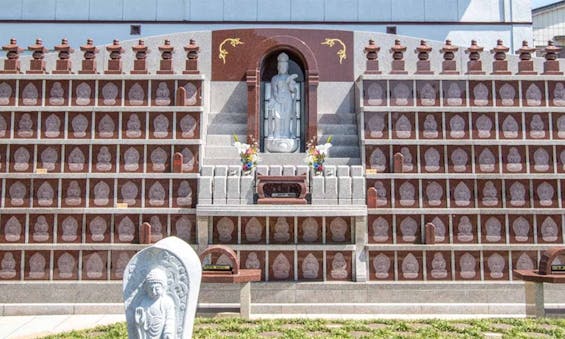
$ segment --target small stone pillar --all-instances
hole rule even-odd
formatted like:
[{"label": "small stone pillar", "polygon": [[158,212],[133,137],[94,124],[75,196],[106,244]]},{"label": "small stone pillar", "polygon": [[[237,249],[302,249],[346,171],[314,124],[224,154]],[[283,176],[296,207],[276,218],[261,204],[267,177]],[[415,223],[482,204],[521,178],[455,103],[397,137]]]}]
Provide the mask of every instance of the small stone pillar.
[{"label": "small stone pillar", "polygon": [[77,73],[82,74],[97,74],[95,55],[100,51],[94,46],[93,40],[89,38],[87,41],[86,45],[80,46],[80,50],[84,53],[82,63],[82,69]]},{"label": "small stone pillar", "polygon": [[141,225],[139,234],[140,244],[151,244],[151,227],[150,223],[146,222],[145,222]]},{"label": "small stone pillar", "polygon": [[184,50],[185,50],[187,54],[187,58],[186,62],[185,71],[183,71],[183,74],[199,74],[198,65],[198,61],[199,47],[194,39],[190,39],[189,45],[184,46]]},{"label": "small stone pillar", "polygon": [[176,92],[176,96],[175,103],[176,106],[185,106],[186,94],[186,89],[183,87],[179,87]]},{"label": "small stone pillar", "polygon": [[528,46],[528,43],[525,39],[522,43],[522,47],[515,52],[519,54],[520,61],[518,63],[518,73],[516,74],[523,75],[535,75],[538,73],[534,71],[534,63],[532,59],[532,54],[536,49]]},{"label": "small stone pillar", "polygon": [[49,50],[44,47],[42,40],[39,38],[35,40],[35,44],[28,46],[28,50],[32,52],[32,58],[30,61],[30,69],[25,73],[30,74],[41,74],[45,73],[45,63],[44,59],[45,53]]},{"label": "small stone pillar", "polygon": [[432,245],[435,244],[435,225],[432,223],[426,223],[425,226],[425,234],[424,243]]},{"label": "small stone pillar", "polygon": [[183,167],[182,169],[183,163],[183,157],[182,153],[178,152],[175,152],[173,156],[173,173],[182,173],[183,171]]},{"label": "small stone pillar", "polygon": [[370,187],[367,191],[367,207],[370,208],[376,208],[377,206],[377,192],[376,188],[372,187]]},{"label": "small stone pillar", "polygon": [[443,55],[442,70],[441,74],[448,74],[455,75],[460,73],[456,69],[455,52],[457,52],[459,48],[455,46],[453,46],[451,40],[446,40],[444,45],[440,51]]},{"label": "small stone pillar", "polygon": [[166,39],[163,45],[159,46],[158,48],[161,54],[160,67],[156,74],[172,74],[174,73],[173,69],[172,58],[174,47],[170,45],[170,40]]},{"label": "small stone pillar", "polygon": [[149,52],[148,47],[144,45],[144,41],[141,39],[139,39],[138,44],[132,47],[132,49],[135,54],[134,67],[130,74],[146,74],[148,73],[146,65],[146,57]]},{"label": "small stone pillar", "polygon": [[4,61],[4,70],[1,71],[1,73],[8,74],[15,74],[20,73],[20,68],[19,53],[24,50],[18,46],[15,38],[11,38],[9,44],[2,46],[2,50],[6,51],[6,58]]},{"label": "small stone pillar", "polygon": [[543,75],[563,75],[563,72],[560,71],[560,67],[558,58],[558,54],[562,48],[554,46],[553,41],[548,41],[548,46],[544,49],[545,54],[544,56],[546,60],[544,63],[544,70]]},{"label": "small stone pillar", "polygon": [[509,47],[503,45],[503,41],[498,38],[496,47],[491,50],[491,53],[494,54],[493,68],[493,72],[490,74],[501,75],[509,75],[512,73],[508,69],[508,62],[506,59],[506,54],[509,50]]},{"label": "small stone pillar", "polygon": [[381,74],[381,71],[379,71],[378,52],[380,51],[380,47],[376,45],[374,40],[370,39],[368,45],[365,46],[364,50],[367,59],[366,64],[366,69],[365,74]]},{"label": "small stone pillar", "polygon": [[396,39],[394,45],[391,49],[393,59],[392,64],[392,69],[390,73],[391,74],[405,74],[409,73],[405,70],[405,62],[403,58],[403,53],[406,51],[407,47],[400,44],[400,40]]},{"label": "small stone pillar", "polygon": [[416,74],[432,74],[434,73],[431,69],[429,58],[429,54],[432,50],[432,47],[427,45],[426,40],[420,40],[420,45],[416,48],[415,52],[418,53],[417,69]]},{"label": "small stone pillar", "polygon": [[61,44],[55,46],[54,48],[58,53],[58,59],[56,62],[56,69],[51,73],[56,74],[71,74],[71,68],[72,64],[70,58],[70,54],[74,52],[74,49],[71,48],[66,38],[62,38]]},{"label": "small stone pillar", "polygon": [[394,173],[403,173],[403,168],[404,156],[399,152],[394,154]]},{"label": "small stone pillar", "polygon": [[467,64],[467,74],[478,75],[483,75],[486,73],[482,69],[482,62],[480,59],[480,53],[485,49],[482,47],[477,45],[477,41],[472,39],[471,45],[466,51],[469,55],[469,60]]},{"label": "small stone pillar", "polygon": [[105,72],[105,74],[122,74],[122,65],[121,56],[124,50],[117,39],[114,39],[112,45],[106,47],[106,49],[109,53],[110,60],[108,60],[108,68]]}]

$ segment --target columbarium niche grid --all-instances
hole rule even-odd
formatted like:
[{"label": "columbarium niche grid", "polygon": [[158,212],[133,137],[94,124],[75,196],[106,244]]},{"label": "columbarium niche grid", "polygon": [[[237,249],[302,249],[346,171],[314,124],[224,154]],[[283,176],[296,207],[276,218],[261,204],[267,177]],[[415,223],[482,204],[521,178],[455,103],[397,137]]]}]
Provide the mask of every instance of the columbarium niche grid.
[{"label": "columbarium niche grid", "polygon": [[354,217],[303,217],[275,216],[263,217],[243,216],[239,217],[225,216],[211,217],[209,232],[210,243],[230,245],[239,255],[241,268],[262,268],[262,281],[353,281],[354,236],[353,228],[354,222]]},{"label": "columbarium niche grid", "polygon": [[[565,83],[561,77],[539,76],[534,80],[523,76],[504,77],[498,76],[415,76],[410,80],[393,76],[363,75],[360,84],[363,95],[359,122],[365,131],[361,135],[368,188],[374,187],[376,191],[375,206],[369,206],[368,226],[369,280],[513,280],[512,268],[536,268],[540,253],[549,247],[563,244],[564,221],[562,209],[565,203],[563,192],[565,165]],[[426,223],[434,224],[436,232],[433,246],[425,236]]]},{"label": "columbarium niche grid", "polygon": [[[152,241],[174,234],[192,244],[196,244],[196,223],[197,181],[201,160],[201,151],[202,77],[198,75],[168,76],[112,76],[6,75],[0,77],[0,183],[0,280],[121,280],[125,266],[134,253],[146,246],[140,244],[140,226],[144,221],[152,224]],[[183,155],[182,173],[173,173],[173,155],[177,151]],[[186,90],[185,106],[175,106],[176,93],[179,86]]]}]

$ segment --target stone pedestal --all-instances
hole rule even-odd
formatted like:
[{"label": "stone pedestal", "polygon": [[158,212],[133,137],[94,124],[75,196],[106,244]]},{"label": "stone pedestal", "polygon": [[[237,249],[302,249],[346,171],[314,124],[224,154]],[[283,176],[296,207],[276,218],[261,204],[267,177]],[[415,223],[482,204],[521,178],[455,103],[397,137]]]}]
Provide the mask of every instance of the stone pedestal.
[{"label": "stone pedestal", "polygon": [[195,40],[191,39],[188,45],[187,44],[184,48],[187,54],[187,59],[185,65],[185,69],[182,74],[199,74],[198,65],[198,61],[199,47]]},{"label": "stone pedestal", "polygon": [[82,60],[82,69],[77,73],[82,74],[97,74],[95,56],[99,49],[96,48],[92,39],[87,39],[86,45],[80,46],[80,50],[84,52],[84,57],[83,55],[84,60]]},{"label": "stone pedestal", "polygon": [[146,65],[146,57],[148,52],[148,48],[144,45],[144,41],[140,39],[138,42],[138,44],[132,47],[132,50],[135,54],[134,67],[130,74],[146,74],[148,73]]},{"label": "stone pedestal", "polygon": [[30,74],[41,74],[45,73],[45,66],[44,55],[48,50],[44,47],[41,39],[36,39],[35,44],[28,46],[28,50],[32,52],[32,58],[34,58],[30,60],[30,69],[25,73]]},{"label": "stone pedestal", "polygon": [[108,68],[105,72],[105,74],[122,74],[122,66],[121,55],[124,51],[120,44],[118,40],[114,40],[112,45],[106,47],[106,49],[109,53]]},{"label": "stone pedestal", "polygon": [[157,74],[172,74],[174,73],[173,69],[172,54],[174,49],[175,48],[170,45],[170,40],[166,39],[164,42],[164,44],[158,47],[160,52],[161,52],[160,68],[161,69],[157,70]]},{"label": "stone pedestal", "polygon": [[366,46],[364,50],[366,54],[367,61],[366,62],[366,69],[365,74],[380,74],[383,72],[379,71],[378,52],[380,51],[380,47],[376,46],[375,41],[371,39]]},{"label": "stone pedestal", "polygon": [[526,316],[533,317],[545,317],[544,296],[543,283],[539,282],[525,281]]},{"label": "stone pedestal", "polygon": [[446,40],[443,47],[440,51],[443,55],[444,60],[442,63],[442,72],[439,74],[460,74],[456,69],[455,53],[458,51],[458,47],[452,45],[451,40]]},{"label": "stone pedestal", "polygon": [[471,45],[466,51],[469,55],[469,60],[467,64],[467,70],[466,74],[477,75],[484,75],[485,73],[482,68],[482,63],[480,59],[480,54],[485,48],[478,46],[476,41],[472,39]]},{"label": "stone pedestal", "polygon": [[55,46],[55,50],[59,52],[58,57],[60,58],[56,62],[56,69],[51,73],[56,74],[68,74],[72,73],[71,68],[72,64],[70,60],[70,54],[75,51],[68,45],[68,40],[64,38],[59,45]]}]

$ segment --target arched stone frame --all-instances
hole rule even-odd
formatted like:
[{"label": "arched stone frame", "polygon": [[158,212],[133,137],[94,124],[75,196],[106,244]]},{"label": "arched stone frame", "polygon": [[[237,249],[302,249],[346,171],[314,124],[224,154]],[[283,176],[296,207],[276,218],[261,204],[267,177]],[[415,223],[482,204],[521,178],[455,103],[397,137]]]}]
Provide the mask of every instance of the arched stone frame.
[{"label": "arched stone frame", "polygon": [[247,65],[246,76],[248,100],[247,129],[247,135],[251,135],[257,140],[260,135],[260,125],[261,121],[260,112],[260,98],[261,68],[264,58],[276,51],[291,50],[299,57],[301,62],[304,66],[305,78],[305,88],[306,104],[305,121],[307,125],[306,132],[306,139],[307,141],[317,136],[317,91],[319,80],[319,75],[317,62],[313,52],[304,41],[290,36],[282,35],[267,38],[260,42],[254,49]]}]

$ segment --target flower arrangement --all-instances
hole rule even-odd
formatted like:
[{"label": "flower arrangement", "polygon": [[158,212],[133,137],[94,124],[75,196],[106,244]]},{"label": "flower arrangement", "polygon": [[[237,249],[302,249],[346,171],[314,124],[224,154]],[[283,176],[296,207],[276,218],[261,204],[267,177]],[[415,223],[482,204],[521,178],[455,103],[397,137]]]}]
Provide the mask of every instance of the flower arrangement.
[{"label": "flower arrangement", "polygon": [[308,165],[313,169],[315,174],[318,175],[322,173],[324,169],[324,164],[329,148],[332,146],[331,141],[333,136],[329,136],[325,144],[319,145],[317,144],[317,140],[314,138],[308,142],[307,147],[307,156],[305,160]]},{"label": "flower arrangement", "polygon": [[259,160],[258,153],[258,144],[252,136],[249,137],[250,142],[249,144],[245,143],[241,143],[236,135],[234,133],[234,144],[240,156],[240,160],[242,164],[242,170],[245,174],[249,174],[256,165]]}]

